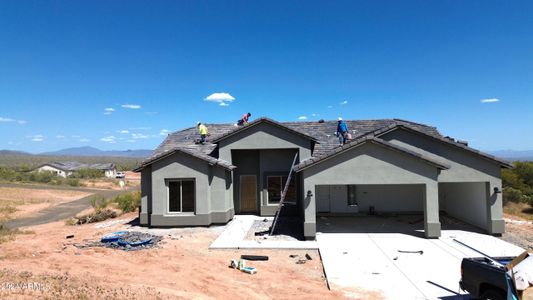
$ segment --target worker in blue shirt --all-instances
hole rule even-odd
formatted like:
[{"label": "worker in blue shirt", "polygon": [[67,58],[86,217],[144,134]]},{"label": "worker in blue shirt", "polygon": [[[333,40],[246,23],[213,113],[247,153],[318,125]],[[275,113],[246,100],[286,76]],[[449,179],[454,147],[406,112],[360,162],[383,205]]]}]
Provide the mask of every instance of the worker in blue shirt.
[{"label": "worker in blue shirt", "polygon": [[345,144],[347,142],[348,138],[348,129],[346,124],[342,119],[340,116],[338,119],[338,123],[337,127],[336,136],[338,136],[340,145],[341,144]]}]

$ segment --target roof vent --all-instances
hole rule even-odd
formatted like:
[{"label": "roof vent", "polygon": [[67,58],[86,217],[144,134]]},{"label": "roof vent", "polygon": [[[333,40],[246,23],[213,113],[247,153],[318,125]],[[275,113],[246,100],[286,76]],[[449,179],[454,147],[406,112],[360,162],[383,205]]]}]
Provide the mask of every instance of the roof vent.
[{"label": "roof vent", "polygon": [[324,123],[324,119],[320,119],[319,121],[318,119],[318,123]]},{"label": "roof vent", "polygon": [[461,144],[465,146],[468,146],[468,141],[464,140],[457,140],[457,143]]},{"label": "roof vent", "polygon": [[446,136],[445,138],[451,141],[455,142],[455,139],[449,136]]}]

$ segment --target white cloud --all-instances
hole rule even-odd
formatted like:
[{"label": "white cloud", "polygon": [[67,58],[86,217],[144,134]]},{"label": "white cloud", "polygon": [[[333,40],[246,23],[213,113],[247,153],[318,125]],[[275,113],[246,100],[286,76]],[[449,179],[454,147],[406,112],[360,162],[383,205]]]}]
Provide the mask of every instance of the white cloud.
[{"label": "white cloud", "polygon": [[159,135],[164,136],[168,135],[170,132],[170,131],[166,129],[162,129],[159,134]]},{"label": "white cloud", "polygon": [[143,134],[139,133],[132,133],[131,135],[132,139],[144,139],[148,138],[148,135]]},{"label": "white cloud", "polygon": [[122,108],[133,109],[140,109],[141,107],[141,105],[135,104],[125,104],[121,105]]},{"label": "white cloud", "polygon": [[481,99],[480,102],[483,103],[493,103],[501,101],[497,98],[487,98],[485,99]]},{"label": "white cloud", "polygon": [[90,142],[90,139],[85,138],[81,138],[80,140],[79,138],[79,142],[85,143],[86,142]]},{"label": "white cloud", "polygon": [[330,109],[334,106],[329,105],[329,106],[326,107]]},{"label": "white cloud", "polygon": [[44,136],[40,134],[36,134],[38,135],[31,136],[31,140],[35,142],[40,142],[44,141]]},{"label": "white cloud", "polygon": [[312,113],[311,116],[314,117],[318,116],[320,115],[316,113]]},{"label": "white cloud", "polygon": [[137,142],[135,141],[137,140],[130,139],[128,140],[126,140],[126,142],[133,143]]},{"label": "white cloud", "polygon": [[345,100],[341,102],[340,101],[340,105],[344,105],[349,103],[347,102],[349,101]]},{"label": "white cloud", "polygon": [[109,112],[113,112],[116,110],[113,108],[105,108],[104,111]]},{"label": "white cloud", "polygon": [[120,130],[119,133],[123,134],[127,134],[131,132],[128,130]]},{"label": "white cloud", "polygon": [[111,135],[112,136],[107,136],[100,139],[101,141],[109,143],[116,143],[116,137],[115,137]]},{"label": "white cloud", "polygon": [[300,116],[299,115],[298,120],[307,120],[307,116]]},{"label": "white cloud", "polygon": [[152,128],[150,127],[132,127],[134,128],[129,128],[129,130],[149,130]]},{"label": "white cloud", "polygon": [[229,93],[221,92],[219,93],[214,93],[210,95],[203,99],[206,101],[214,102],[219,103],[220,106],[228,106],[230,105],[226,102],[230,102],[230,103],[236,99],[231,95]]},{"label": "white cloud", "polygon": [[27,123],[27,121],[23,120],[18,120],[10,118],[0,117],[0,122],[9,123],[15,122],[21,125],[23,125]]},{"label": "white cloud", "polygon": [[66,137],[63,135],[56,135],[55,137],[58,139],[63,139]]}]

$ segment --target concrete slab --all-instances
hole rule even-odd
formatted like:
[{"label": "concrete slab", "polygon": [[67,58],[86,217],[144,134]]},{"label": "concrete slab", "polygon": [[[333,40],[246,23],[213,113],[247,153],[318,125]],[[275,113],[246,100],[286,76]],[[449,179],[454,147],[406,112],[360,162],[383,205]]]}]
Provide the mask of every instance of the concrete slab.
[{"label": "concrete slab", "polygon": [[[521,248],[491,236],[478,233],[459,230],[444,230],[440,239],[427,239],[420,237],[416,234],[396,233],[317,233],[317,241],[327,279],[331,289],[340,290],[359,288],[381,292],[385,299],[469,299],[459,287],[461,261],[464,257],[481,256],[477,253],[455,242],[455,238],[491,256],[514,256],[524,252]],[[423,254],[411,253],[402,253],[397,250],[408,251],[423,251]],[[333,225],[335,219],[328,219],[329,223]],[[379,224],[384,223],[383,219],[378,219]]]},{"label": "concrete slab", "polygon": [[245,240],[245,236],[250,229],[254,221],[266,219],[262,217],[250,215],[238,215],[240,216],[235,216],[233,220],[227,224],[226,228],[214,242],[210,245],[209,249],[309,249],[313,250],[318,249],[318,245],[316,241],[291,241],[269,240],[267,239],[259,241]]}]

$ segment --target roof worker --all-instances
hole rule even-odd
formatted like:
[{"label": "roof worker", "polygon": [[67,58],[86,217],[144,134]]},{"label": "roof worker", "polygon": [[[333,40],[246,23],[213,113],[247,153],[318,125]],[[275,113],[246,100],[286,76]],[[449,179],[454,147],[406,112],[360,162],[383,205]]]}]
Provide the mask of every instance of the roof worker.
[{"label": "roof worker", "polygon": [[248,124],[249,118],[250,116],[251,118],[251,113],[247,112],[249,113],[244,114],[241,119],[237,121],[237,125],[242,126]]},{"label": "roof worker", "polygon": [[208,130],[206,126],[200,122],[197,122],[197,125],[198,131],[200,135],[200,143],[203,144],[205,143],[206,139],[207,136],[209,135]]},{"label": "roof worker", "polygon": [[341,145],[346,143],[349,138],[349,134],[348,129],[346,124],[342,119],[340,116],[338,119],[337,130],[335,134],[339,139],[339,142]]}]

